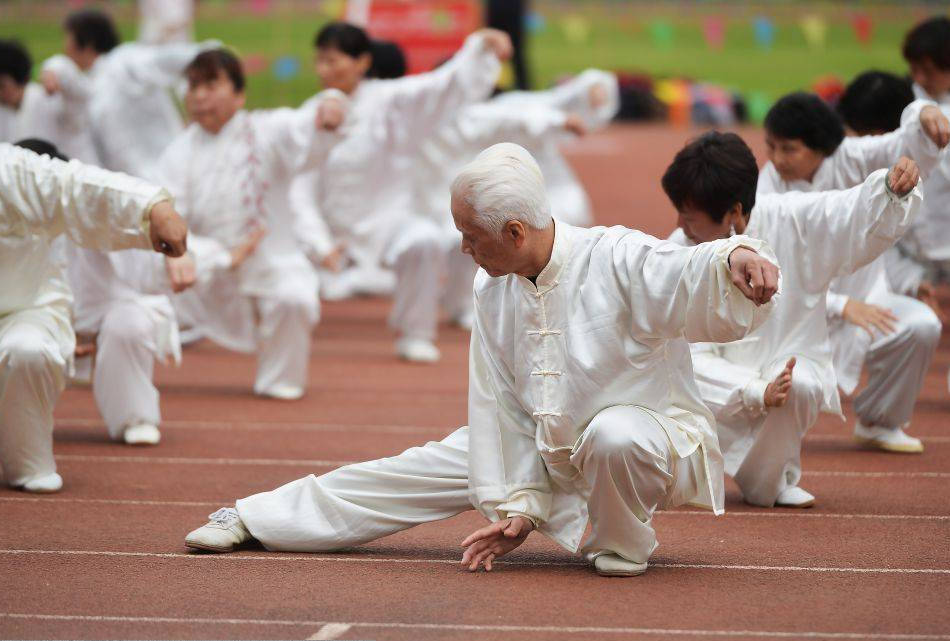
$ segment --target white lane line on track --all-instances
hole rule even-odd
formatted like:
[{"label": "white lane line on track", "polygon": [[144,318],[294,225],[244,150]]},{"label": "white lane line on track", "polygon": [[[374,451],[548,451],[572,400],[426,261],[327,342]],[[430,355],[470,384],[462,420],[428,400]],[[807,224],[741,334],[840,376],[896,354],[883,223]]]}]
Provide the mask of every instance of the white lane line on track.
[{"label": "white lane line on track", "polygon": [[[722,517],[785,518],[819,518],[842,519],[894,520],[950,521],[950,515],[869,514],[865,513],[827,513],[802,510],[775,511],[770,510],[760,511],[727,511]],[[140,506],[199,507],[217,508],[232,503],[234,499],[223,499],[216,501],[177,501],[126,499],[92,499],[46,496],[0,496],[0,503],[7,502],[67,503]],[[708,519],[713,517],[708,511],[690,510],[658,510],[655,514],[662,515],[687,516],[697,516]]]},{"label": "white lane line on track", "polygon": [[[358,461],[344,461],[296,459],[250,458],[165,457],[155,456],[112,456],[61,454],[54,456],[56,460],[65,462],[112,463],[207,465],[243,466],[337,467],[351,464]],[[869,472],[805,470],[802,476],[873,478],[950,478],[950,472]]]},{"label": "white lane line on track", "polygon": [[[412,623],[389,621],[352,621],[342,625],[360,628],[489,632],[526,632],[554,634],[656,635],[710,637],[736,637],[812,639],[868,639],[878,641],[950,641],[950,634],[931,634],[795,631],[761,630],[723,630],[623,627],[502,625],[447,623]],[[141,617],[94,615],[65,615],[26,613],[0,613],[0,618],[77,622],[108,623],[145,623],[162,624],[280,626],[307,627],[341,625],[334,622],[303,620],[223,618]]]},{"label": "white lane line on track", "polygon": [[[270,430],[285,431],[371,432],[388,433],[427,433],[447,435],[459,426],[384,425],[380,424],[354,424],[350,425],[337,423],[303,422],[229,421],[166,420],[161,425],[162,429],[235,430],[260,431]],[[56,427],[90,427],[106,429],[101,419],[80,419],[60,419],[56,421]],[[853,442],[853,436],[845,434],[807,434],[805,441],[832,441]],[[950,443],[950,436],[923,436],[914,434],[926,443]]]},{"label": "white lane line on track", "polygon": [[[260,561],[338,563],[447,564],[460,566],[459,559],[367,557],[356,557],[285,554],[262,555],[248,554],[161,553],[149,552],[78,550],[52,550],[0,549],[0,555],[19,556],[89,556],[176,559],[184,559],[196,561]],[[745,565],[669,563],[659,562],[650,564],[652,568],[735,570],[742,571],[785,572],[848,573],[865,574],[913,574],[950,575],[950,569],[932,568],[869,568]],[[498,565],[551,567],[587,566],[587,562],[578,560],[562,561],[497,561]]]},{"label": "white lane line on track", "polygon": [[307,638],[307,641],[327,641],[337,639],[351,629],[352,625],[345,623],[326,623],[315,633]]}]

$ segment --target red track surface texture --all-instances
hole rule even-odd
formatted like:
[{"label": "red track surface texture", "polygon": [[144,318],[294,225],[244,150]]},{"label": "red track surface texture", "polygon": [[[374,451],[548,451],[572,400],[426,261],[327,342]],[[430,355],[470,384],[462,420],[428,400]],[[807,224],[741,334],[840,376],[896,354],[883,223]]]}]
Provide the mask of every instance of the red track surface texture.
[{"label": "red track surface texture", "polygon": [[[599,578],[583,563],[536,534],[492,573],[470,574],[457,566],[460,540],[481,522],[474,513],[414,529],[342,554],[283,555],[254,550],[223,556],[187,554],[182,537],[213,510],[238,498],[346,462],[394,454],[409,446],[441,437],[465,421],[467,335],[447,328],[439,337],[444,359],[435,367],[397,363],[385,325],[386,301],[364,300],[327,305],[315,338],[306,399],[289,403],[260,400],[250,394],[255,361],[204,342],[186,351],[181,369],[158,369],[164,420],[162,446],[136,450],[109,442],[88,389],[67,389],[57,410],[56,455],[66,486],[60,494],[43,498],[0,489],[0,638],[101,638],[588,639],[716,637],[734,639],[950,639],[950,434],[945,429],[950,404],[946,382],[950,345],[945,339],[934,361],[910,431],[926,442],[922,457],[865,452],[850,441],[851,423],[823,417],[805,440],[803,485],[818,497],[817,507],[804,511],[756,509],[744,505],[730,484],[726,517],[685,510],[658,514],[656,521],[661,545],[646,576],[625,580]],[[659,176],[689,132],[650,127],[618,128],[576,144],[570,158],[591,190],[600,223],[622,223],[661,235],[672,229],[673,215],[659,188]],[[761,134],[751,130],[746,137],[761,151]]]}]

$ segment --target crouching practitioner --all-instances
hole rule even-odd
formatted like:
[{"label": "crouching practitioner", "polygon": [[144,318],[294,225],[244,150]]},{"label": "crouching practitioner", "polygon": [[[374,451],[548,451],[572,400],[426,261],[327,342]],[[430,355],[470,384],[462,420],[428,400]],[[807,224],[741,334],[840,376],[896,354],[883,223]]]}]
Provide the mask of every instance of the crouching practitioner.
[{"label": "crouching practitioner", "polygon": [[[868,383],[853,400],[857,421],[854,428],[855,439],[876,449],[914,454],[923,450],[921,441],[905,433],[940,336],[941,324],[933,310],[920,300],[893,292],[887,278],[884,254],[853,273],[837,277],[830,285],[827,306],[830,339],[838,385],[848,395],[856,390],[863,365],[867,364]],[[861,183],[874,170],[890,167],[903,153],[914,159],[924,180],[922,214],[928,200],[927,187],[950,136],[950,123],[937,106],[921,99],[904,107],[900,127],[882,135],[844,137],[844,129],[837,115],[816,94],[794,93],[780,99],[768,112],[765,123],[769,161],[760,173],[757,194],[846,189]]]},{"label": "crouching practitioner", "polygon": [[747,503],[763,506],[809,507],[816,497],[798,486],[801,476],[801,442],[821,411],[842,415],[825,315],[827,291],[833,279],[850,274],[877,258],[905,232],[919,207],[918,172],[914,162],[903,157],[889,170],[874,171],[862,184],[845,191],[755,195],[759,172],[753,154],[737,135],[711,132],[693,141],[680,151],[662,179],[663,187],[678,212],[678,229],[672,237],[685,244],[711,241],[742,233],[770,244],[778,256],[783,276],[783,295],[769,321],[744,341],[712,347],[694,355],[694,366],[703,399],[715,413],[727,473],[734,477]]},{"label": "crouching practitioner", "polygon": [[101,250],[151,247],[175,257],[185,252],[186,226],[170,204],[168,192],[138,179],[74,162],[66,163],[5,144],[0,144],[0,355],[0,459],[6,484],[34,492],[56,492],[62,485],[52,454],[53,407],[64,386],[76,342],[70,322],[71,296],[61,269],[50,257],[50,242],[64,232],[74,243]]},{"label": "crouching practitioner", "polygon": [[589,519],[593,529],[582,550],[601,575],[629,576],[643,573],[658,542],[651,524],[655,509],[690,503],[723,512],[722,462],[711,414],[701,401],[693,377],[687,341],[729,341],[742,338],[766,320],[777,288],[778,267],[758,253],[771,255],[763,241],[738,236],[686,249],[624,227],[581,229],[553,220],[539,167],[525,149],[505,142],[486,149],[459,173],[452,186],[452,213],[462,237],[462,249],[481,266],[474,287],[476,309],[469,363],[469,424],[445,438],[388,458],[346,466],[319,477],[313,475],[244,499],[211,515],[211,522],[186,536],[187,547],[223,552],[254,538],[270,550],[315,552],[335,550],[377,539],[408,527],[453,516],[474,507],[492,522],[465,539],[462,563],[472,571],[519,546],[535,528],[577,553]]},{"label": "crouching practitioner", "polygon": [[258,366],[254,390],[258,394],[287,401],[302,397],[306,385],[311,331],[319,319],[317,275],[295,233],[298,226],[287,198],[291,178],[300,171],[320,165],[338,138],[330,132],[343,120],[346,99],[339,91],[327,90],[299,109],[244,111],[245,81],[238,58],[224,48],[201,52],[187,67],[186,107],[194,122],[168,146],[159,163],[159,174],[194,231],[194,253],[167,262],[173,288],[196,274],[195,287],[173,298],[176,311],[209,338],[226,348],[258,354]]}]

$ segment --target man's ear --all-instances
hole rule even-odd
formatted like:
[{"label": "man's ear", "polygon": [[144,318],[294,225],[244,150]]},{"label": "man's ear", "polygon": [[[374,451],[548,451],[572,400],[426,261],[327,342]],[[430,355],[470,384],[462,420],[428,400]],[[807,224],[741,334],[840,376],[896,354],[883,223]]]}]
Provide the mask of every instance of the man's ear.
[{"label": "man's ear", "polygon": [[520,249],[524,245],[527,240],[526,230],[524,226],[520,221],[514,220],[509,220],[504,227],[504,233],[511,239],[514,244],[516,249]]},{"label": "man's ear", "polygon": [[357,59],[361,73],[365,76],[368,72],[372,65],[372,57],[371,53],[367,52],[359,55]]}]

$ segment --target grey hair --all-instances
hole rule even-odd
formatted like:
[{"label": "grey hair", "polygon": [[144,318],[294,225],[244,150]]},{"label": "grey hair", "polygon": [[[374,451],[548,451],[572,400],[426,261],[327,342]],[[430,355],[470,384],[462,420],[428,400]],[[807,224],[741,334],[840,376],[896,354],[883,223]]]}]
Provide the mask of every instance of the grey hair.
[{"label": "grey hair", "polygon": [[552,219],[542,173],[536,161],[526,149],[513,143],[499,143],[485,149],[460,171],[450,187],[453,197],[460,198],[474,209],[476,225],[500,235],[508,221],[516,220],[534,229],[546,229],[551,223]]}]

